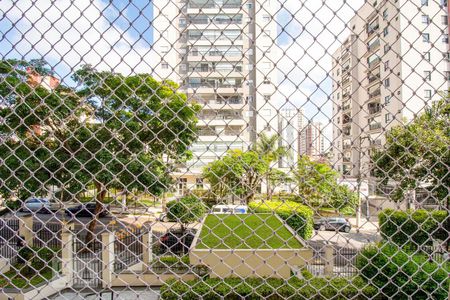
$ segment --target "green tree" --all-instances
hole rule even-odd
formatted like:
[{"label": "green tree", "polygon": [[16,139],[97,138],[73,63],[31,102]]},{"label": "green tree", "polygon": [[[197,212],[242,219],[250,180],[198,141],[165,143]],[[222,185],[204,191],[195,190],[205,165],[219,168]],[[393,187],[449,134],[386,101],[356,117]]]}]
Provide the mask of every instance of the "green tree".
[{"label": "green tree", "polygon": [[374,164],[373,174],[380,179],[381,184],[387,184],[392,180],[395,184],[395,188],[391,196],[394,200],[402,201],[408,191],[424,185],[429,189],[435,199],[440,200],[443,206],[448,196],[448,188],[450,184],[450,174],[448,170],[450,163],[450,128],[449,124],[450,116],[450,102],[448,94],[443,99],[435,103],[407,125],[401,125],[391,128],[386,134],[386,143],[383,149],[374,153],[372,157]]},{"label": "green tree", "polygon": [[299,195],[305,204],[317,207],[331,207],[338,211],[342,212],[344,210],[353,210],[358,204],[358,195],[347,187],[338,183],[338,173],[333,170],[328,164],[311,160],[308,156],[301,156],[298,161],[297,168],[294,173]]},{"label": "green tree", "polygon": [[328,164],[311,160],[308,156],[304,156],[300,156],[297,164],[297,168],[294,173],[297,183],[298,192],[301,198],[308,204],[314,206],[330,206],[330,197],[337,185],[337,181],[338,175]]},{"label": "green tree", "polygon": [[108,72],[100,72],[86,65],[72,76],[79,86],[77,91],[62,85],[51,91],[39,86],[29,86],[24,68],[29,64],[22,61],[3,61],[0,65],[0,70],[4,75],[0,82],[0,94],[6,103],[0,111],[0,115],[4,121],[1,127],[1,134],[7,139],[0,145],[0,157],[4,163],[0,167],[0,175],[3,180],[0,191],[5,196],[17,191],[23,198],[31,193],[44,193],[47,185],[55,185],[74,196],[85,190],[92,182],[97,190],[95,215],[88,227],[87,244],[92,240],[102,203],[109,188],[144,191],[158,196],[168,189],[171,183],[170,173],[173,169],[173,163],[190,157],[188,148],[196,138],[196,115],[200,109],[199,105],[188,102],[186,95],[174,92],[177,87],[173,82],[158,82],[147,74],[125,76]]},{"label": "green tree", "polygon": [[265,160],[255,151],[251,150],[243,152],[242,150],[230,150],[224,157],[208,164],[203,171],[203,176],[210,183],[212,192],[219,197],[223,197],[227,195],[237,196],[244,199],[246,203],[252,200],[262,181],[269,169],[269,163]]},{"label": "green tree", "polygon": [[207,209],[204,203],[197,197],[193,195],[188,195],[190,196],[185,196],[180,199],[176,200],[169,201],[167,204],[167,209],[168,211],[167,216],[170,221],[176,222],[180,223],[181,228],[183,232],[184,232],[188,224],[201,220],[206,212]]},{"label": "green tree", "polygon": [[[269,136],[263,133],[259,136],[259,139],[255,145],[254,149],[259,155],[271,165],[272,163],[277,162],[284,156],[290,155],[286,147],[279,145],[279,135],[273,135]],[[272,187],[271,174],[273,179],[274,172],[272,172],[272,167],[271,170],[265,174],[266,190],[267,196],[270,200],[272,197],[272,190],[271,185]]]}]

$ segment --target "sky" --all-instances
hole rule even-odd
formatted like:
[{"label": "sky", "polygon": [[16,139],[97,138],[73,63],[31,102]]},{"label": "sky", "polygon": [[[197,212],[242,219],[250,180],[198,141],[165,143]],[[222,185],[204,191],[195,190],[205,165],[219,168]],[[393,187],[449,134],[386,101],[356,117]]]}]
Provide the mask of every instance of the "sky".
[{"label": "sky", "polygon": [[[152,5],[151,1],[135,0],[79,0],[75,1],[63,0],[22,0],[18,1],[2,0],[0,4],[0,34],[0,55],[4,58],[45,58],[58,76],[67,84],[73,84],[69,74],[85,63],[90,63],[99,69],[110,70],[126,74],[143,72],[150,73],[157,62],[152,47]],[[283,103],[287,99],[294,107],[303,107],[307,118],[330,125],[332,105],[328,98],[331,93],[331,80],[328,73],[331,68],[331,54],[348,35],[349,31],[346,25],[359,7],[363,4],[364,0],[336,0],[330,1],[308,0],[278,0],[281,7],[275,16],[280,28],[276,43],[283,54],[276,63],[279,73],[278,83],[279,101]],[[327,138],[331,140],[331,125],[325,128]]]}]

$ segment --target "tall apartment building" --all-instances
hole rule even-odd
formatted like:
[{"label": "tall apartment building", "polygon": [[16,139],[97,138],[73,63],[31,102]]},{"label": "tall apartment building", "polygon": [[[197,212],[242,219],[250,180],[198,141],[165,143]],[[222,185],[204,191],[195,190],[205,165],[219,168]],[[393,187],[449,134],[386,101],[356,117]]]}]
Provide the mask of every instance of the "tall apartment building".
[{"label": "tall apartment building", "polygon": [[394,126],[405,123],[412,119],[433,101],[440,98],[439,91],[447,91],[449,84],[448,22],[447,1],[407,0],[388,1],[367,1],[358,11],[348,25],[352,33],[333,55],[332,71],[333,83],[333,161],[335,168],[348,177],[362,176],[368,178],[371,165],[370,156],[373,149],[382,147],[385,143],[385,132]]},{"label": "tall apartment building", "polygon": [[295,168],[298,161],[298,157],[300,153],[300,136],[299,134],[304,126],[304,113],[303,109],[287,108],[281,110],[278,116],[278,126],[279,142],[279,146],[285,147],[289,151],[289,155],[288,155],[280,160],[278,166],[281,168]]},{"label": "tall apartment building", "polygon": [[247,0],[176,0],[172,1],[154,0],[153,5],[154,44],[153,48],[161,61],[154,71],[154,75],[161,80],[170,79],[180,84],[180,91],[186,93],[191,101],[196,101],[204,107],[199,115],[199,140],[192,146],[193,158],[177,176],[179,183],[178,190],[202,186],[200,175],[203,166],[223,155],[230,149],[248,149],[261,132],[276,133],[277,125],[276,111],[271,104],[271,97],[275,94],[276,75],[273,64],[276,50],[275,42],[277,35],[277,27],[274,17],[277,11],[277,1]]},{"label": "tall apartment building", "polygon": [[324,140],[323,127],[322,123],[318,122],[310,122],[302,127],[302,128],[299,132],[299,155],[305,155],[309,156],[313,159],[318,159],[322,158],[325,153],[324,144]]}]

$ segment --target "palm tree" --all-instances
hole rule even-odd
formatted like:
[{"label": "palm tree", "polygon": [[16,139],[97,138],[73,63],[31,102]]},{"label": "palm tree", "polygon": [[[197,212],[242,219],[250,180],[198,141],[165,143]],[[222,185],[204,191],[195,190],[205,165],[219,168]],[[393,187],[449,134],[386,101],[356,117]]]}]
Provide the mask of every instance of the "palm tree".
[{"label": "palm tree", "polygon": [[279,161],[282,157],[290,154],[290,151],[286,147],[279,145],[279,135],[273,135],[269,136],[263,133],[259,136],[259,140],[256,143],[254,147],[256,152],[265,160],[269,163],[269,170],[266,175],[265,178],[267,189],[267,195],[270,200],[272,196],[271,193],[272,192],[271,187],[271,164]]}]

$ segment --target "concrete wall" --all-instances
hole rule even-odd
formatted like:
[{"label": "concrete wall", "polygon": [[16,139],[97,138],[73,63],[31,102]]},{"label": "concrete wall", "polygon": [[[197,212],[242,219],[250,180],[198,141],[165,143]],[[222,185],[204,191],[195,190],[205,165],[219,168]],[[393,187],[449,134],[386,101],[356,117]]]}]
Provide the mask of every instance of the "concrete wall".
[{"label": "concrete wall", "polygon": [[308,260],[312,259],[313,253],[311,249],[217,249],[194,249],[190,251],[189,257],[192,265],[207,265],[212,270],[209,276],[223,278],[234,276],[245,277],[265,277],[290,278],[291,268],[295,266],[304,266]]}]

